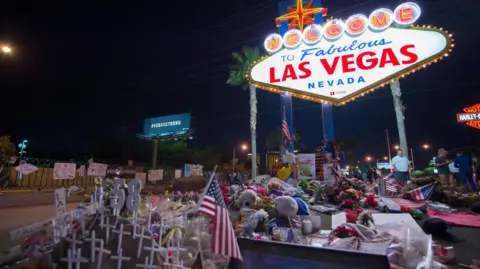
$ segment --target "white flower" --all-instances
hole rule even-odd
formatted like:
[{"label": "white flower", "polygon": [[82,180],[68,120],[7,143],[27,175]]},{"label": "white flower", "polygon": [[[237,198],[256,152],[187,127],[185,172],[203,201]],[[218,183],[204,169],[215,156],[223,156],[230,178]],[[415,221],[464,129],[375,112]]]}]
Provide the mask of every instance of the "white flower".
[{"label": "white flower", "polygon": [[282,157],[283,162],[286,163],[294,163],[296,159],[296,157],[294,153],[291,153],[287,150],[285,150],[285,154]]}]

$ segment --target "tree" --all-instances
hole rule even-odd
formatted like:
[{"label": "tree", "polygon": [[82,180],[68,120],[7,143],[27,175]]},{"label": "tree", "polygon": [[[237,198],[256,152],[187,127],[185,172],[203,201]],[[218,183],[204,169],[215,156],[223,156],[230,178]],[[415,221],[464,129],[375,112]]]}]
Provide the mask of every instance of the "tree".
[{"label": "tree", "polygon": [[215,149],[211,147],[205,147],[205,148],[197,150],[194,151],[191,157],[191,163],[194,164],[200,164],[204,166],[204,170],[208,171],[213,169],[215,165],[219,165],[220,164],[222,160],[222,156],[220,152],[219,152]]},{"label": "tree", "polygon": [[354,151],[359,145],[358,141],[353,139],[345,138],[343,139],[338,139],[335,141],[336,145],[336,148],[338,152],[343,152],[345,156],[346,162],[351,165],[355,164],[354,163],[354,159],[353,154]]},{"label": "tree", "polygon": [[390,83],[391,91],[393,98],[394,106],[397,122],[398,134],[399,132],[400,147],[406,156],[408,156],[408,149],[406,135],[404,120],[405,119],[404,115],[405,107],[401,98],[402,93],[401,91],[400,84],[398,80],[396,80]]},{"label": "tree", "polygon": [[16,149],[15,145],[11,142],[10,137],[11,136],[0,136],[0,155],[3,156],[14,156],[16,153]]},{"label": "tree", "polygon": [[191,154],[191,150],[189,150],[186,141],[159,141],[158,146],[158,150],[157,161],[162,164],[177,167],[182,167],[185,163],[190,161]]},{"label": "tree", "polygon": [[246,78],[247,72],[254,62],[261,58],[260,52],[258,48],[244,47],[242,52],[233,52],[232,55],[234,63],[230,68],[229,77],[226,83],[232,86],[240,87],[244,90],[249,89],[250,95],[250,119],[252,159],[252,179],[257,176],[256,155],[256,135],[257,113],[257,104],[256,89],[254,85],[248,82]]},{"label": "tree", "polygon": [[[270,132],[267,137],[264,148],[268,151],[279,151],[281,147],[283,142],[282,139],[282,131],[281,127],[278,127]],[[305,147],[299,142],[301,141],[300,136],[298,133],[294,133],[294,149],[299,150],[303,149]]]}]

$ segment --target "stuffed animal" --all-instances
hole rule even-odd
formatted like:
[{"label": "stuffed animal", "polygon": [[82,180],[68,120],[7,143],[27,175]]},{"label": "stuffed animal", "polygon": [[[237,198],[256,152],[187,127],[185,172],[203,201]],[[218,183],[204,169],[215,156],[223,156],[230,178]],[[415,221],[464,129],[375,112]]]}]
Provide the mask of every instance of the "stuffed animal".
[{"label": "stuffed animal", "polygon": [[286,227],[299,226],[299,223],[293,219],[297,214],[298,210],[298,206],[297,201],[293,198],[289,196],[280,196],[274,199],[276,217],[275,219],[275,223],[277,227]]},{"label": "stuffed animal", "polygon": [[241,195],[237,198],[236,203],[237,207],[240,209],[238,222],[236,224],[236,230],[235,232],[237,236],[250,236],[252,231],[256,228],[252,226],[251,222],[255,217],[255,213],[258,211],[254,209],[257,202],[257,194],[252,190],[246,189],[248,190],[243,191]]},{"label": "stuffed animal", "polygon": [[296,215],[303,216],[309,216],[311,215],[307,204],[306,204],[304,200],[299,197],[294,197],[294,199],[297,204],[298,210]]},{"label": "stuffed animal", "polygon": [[267,185],[268,193],[269,195],[280,196],[284,195],[283,194],[283,191],[281,187],[280,183],[276,182],[272,181],[274,182],[269,182],[268,187]]},{"label": "stuffed animal", "polygon": [[250,209],[254,208],[257,200],[257,194],[252,190],[248,190],[248,189],[244,191],[240,195],[236,201],[236,204],[239,209],[246,208]]}]

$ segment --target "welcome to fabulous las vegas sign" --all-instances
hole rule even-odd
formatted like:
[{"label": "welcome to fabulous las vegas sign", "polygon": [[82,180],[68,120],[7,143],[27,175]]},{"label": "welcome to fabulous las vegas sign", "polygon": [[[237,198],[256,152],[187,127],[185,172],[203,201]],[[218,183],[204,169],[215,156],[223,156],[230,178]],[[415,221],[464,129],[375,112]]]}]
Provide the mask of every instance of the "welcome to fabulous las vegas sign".
[{"label": "welcome to fabulous las vegas sign", "polygon": [[327,102],[337,105],[341,105],[387,84],[447,56],[453,47],[452,35],[442,29],[429,26],[413,26],[421,14],[421,9],[417,4],[410,2],[399,5],[394,11],[384,8],[373,11],[368,17],[361,14],[354,15],[345,20],[333,19],[322,25],[311,24],[302,30],[290,29],[282,36],[275,33],[269,35],[264,42],[265,48],[270,55],[255,63],[246,75],[248,80],[258,88],[279,93],[287,92],[297,97],[318,102]]}]

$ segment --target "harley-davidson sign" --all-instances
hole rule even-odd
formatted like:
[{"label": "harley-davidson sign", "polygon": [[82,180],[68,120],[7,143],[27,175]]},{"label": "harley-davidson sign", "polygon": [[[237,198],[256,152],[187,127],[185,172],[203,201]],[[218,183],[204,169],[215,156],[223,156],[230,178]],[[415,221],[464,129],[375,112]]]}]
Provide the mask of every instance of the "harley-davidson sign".
[{"label": "harley-davidson sign", "polygon": [[264,42],[265,50],[272,55],[254,64],[246,75],[250,82],[258,88],[278,93],[287,92],[296,97],[314,101],[324,101],[339,105],[352,100],[417,70],[448,55],[453,46],[451,35],[445,31],[429,26],[413,26],[420,16],[421,11],[418,5],[410,2],[399,5],[394,11],[384,8],[375,10],[368,16],[357,14],[345,20],[333,19],[322,25],[310,25],[303,29],[290,29],[282,36],[275,33],[268,36]]},{"label": "harley-davidson sign", "polygon": [[465,111],[462,113],[458,113],[457,116],[457,122],[462,123],[464,123],[471,127],[478,129],[480,129],[480,104],[478,104],[462,109]]}]

